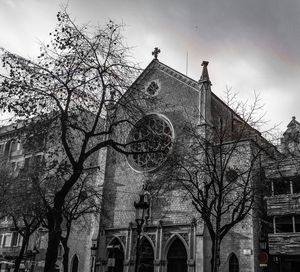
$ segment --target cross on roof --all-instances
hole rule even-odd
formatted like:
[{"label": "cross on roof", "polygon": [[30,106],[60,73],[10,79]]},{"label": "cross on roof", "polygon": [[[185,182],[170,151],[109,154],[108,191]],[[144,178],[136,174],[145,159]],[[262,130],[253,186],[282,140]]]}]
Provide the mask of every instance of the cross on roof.
[{"label": "cross on roof", "polygon": [[152,55],[153,55],[156,60],[158,56],[158,54],[162,51],[157,47],[155,47],[153,53],[152,51]]}]

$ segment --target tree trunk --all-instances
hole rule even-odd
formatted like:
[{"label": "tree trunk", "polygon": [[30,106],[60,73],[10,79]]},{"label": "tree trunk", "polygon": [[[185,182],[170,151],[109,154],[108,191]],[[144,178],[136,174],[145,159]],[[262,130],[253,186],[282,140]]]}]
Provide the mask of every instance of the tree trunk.
[{"label": "tree trunk", "polygon": [[77,170],[64,185],[61,190],[57,192],[54,198],[54,206],[49,211],[47,215],[49,232],[48,237],[48,242],[46,255],[45,262],[44,272],[55,272],[55,266],[57,259],[58,253],[58,249],[61,239],[62,231],[61,226],[63,219],[63,207],[66,196],[76,182],[80,176],[82,172],[82,168],[80,164],[76,166],[81,170]]},{"label": "tree trunk", "polygon": [[211,272],[217,272],[219,271],[220,261],[220,238],[218,234],[216,234],[214,239],[212,241],[212,245],[211,254],[212,252],[211,261]]},{"label": "tree trunk", "polygon": [[69,270],[69,248],[67,244],[68,240],[68,238],[62,238],[61,240],[63,247],[64,251],[63,258],[63,270],[64,272],[68,272]]},{"label": "tree trunk", "polygon": [[45,262],[44,272],[54,272],[55,270],[55,266],[57,259],[59,243],[60,243],[60,239],[62,231],[61,230],[62,217],[62,213],[61,209],[57,209],[53,208],[49,213],[47,217],[48,221],[49,229],[48,239],[48,243],[46,255]]},{"label": "tree trunk", "polygon": [[25,235],[23,238],[23,239],[20,251],[18,256],[15,261],[15,263],[14,272],[18,272],[20,267],[21,262],[24,256],[25,250],[29,240],[29,236],[26,232]]}]

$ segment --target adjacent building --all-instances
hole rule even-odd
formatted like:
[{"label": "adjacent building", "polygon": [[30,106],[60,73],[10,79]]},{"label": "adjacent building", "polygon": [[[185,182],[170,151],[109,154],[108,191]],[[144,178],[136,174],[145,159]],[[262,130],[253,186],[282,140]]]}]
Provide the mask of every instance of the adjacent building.
[{"label": "adjacent building", "polygon": [[270,257],[270,271],[279,272],[293,272],[300,271],[300,156],[300,123],[293,117],[282,137],[280,147],[279,145],[280,155],[273,161],[271,161],[266,169],[266,176],[271,186],[271,195],[266,197],[267,205],[267,214],[269,217],[269,222],[272,222],[272,228],[269,228],[268,241],[268,248]]},{"label": "adjacent building", "polygon": [[[1,167],[5,167],[9,166],[9,170],[13,172],[13,176],[17,177],[20,173],[35,169],[43,156],[42,149],[35,145],[34,147],[26,145],[26,140],[19,127],[15,125],[8,125],[0,128],[0,157]],[[97,222],[92,215],[90,221],[83,226],[82,223],[78,226],[74,225],[71,232],[68,244],[69,248],[69,268],[71,272],[90,271],[91,267],[90,249],[92,245],[92,238],[97,235],[98,227]],[[9,272],[13,271],[14,263],[20,252],[23,238],[16,230],[10,217],[1,215],[0,224],[0,272]],[[46,228],[41,225],[31,236],[25,250],[24,256],[19,271],[24,271],[39,272],[43,271],[45,262],[45,256],[48,239],[48,232]],[[63,272],[63,258],[64,250],[60,244],[56,266],[56,272]],[[65,230],[63,225],[63,232]]]}]

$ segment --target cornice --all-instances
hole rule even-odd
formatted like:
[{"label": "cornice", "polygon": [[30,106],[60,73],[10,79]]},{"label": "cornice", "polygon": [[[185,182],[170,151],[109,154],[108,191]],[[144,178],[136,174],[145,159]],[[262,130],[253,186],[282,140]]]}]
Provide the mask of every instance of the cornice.
[{"label": "cornice", "polygon": [[171,76],[184,83],[188,85],[193,88],[199,92],[200,90],[200,84],[196,81],[179,72],[164,64],[158,61],[155,61],[155,65],[161,70],[165,72]]}]

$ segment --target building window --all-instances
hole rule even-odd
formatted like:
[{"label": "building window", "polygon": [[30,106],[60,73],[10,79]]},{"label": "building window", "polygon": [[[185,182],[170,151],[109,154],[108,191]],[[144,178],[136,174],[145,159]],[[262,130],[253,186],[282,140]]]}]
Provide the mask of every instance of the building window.
[{"label": "building window", "polygon": [[229,259],[229,272],[239,272],[239,264],[238,259],[234,253],[232,253]]},{"label": "building window", "polygon": [[13,142],[12,140],[11,148],[11,152],[13,152],[17,151],[18,147],[18,143],[15,139]]},{"label": "building window", "polygon": [[30,157],[26,157],[24,162],[23,171],[25,171],[25,172],[29,170],[29,167],[31,158]]},{"label": "building window", "polygon": [[295,177],[297,178],[294,178],[292,183],[293,187],[293,193],[295,194],[299,194],[300,192],[300,177]]},{"label": "building window", "polygon": [[10,247],[11,245],[12,235],[11,233],[7,233],[3,235],[3,241],[2,246],[5,247]]},{"label": "building window", "polygon": [[296,215],[294,216],[295,226],[295,230],[296,232],[300,232],[300,215]]},{"label": "building window", "polygon": [[72,264],[72,270],[70,271],[74,272],[78,272],[79,261],[77,256],[76,253],[73,257]]},{"label": "building window", "polygon": [[13,231],[12,236],[11,246],[15,247],[18,246],[18,236],[19,236],[18,232],[14,232]]},{"label": "building window", "polygon": [[18,246],[21,246],[23,241],[23,237],[19,234],[18,239]]},{"label": "building window", "polygon": [[151,95],[156,95],[158,93],[159,87],[158,83],[156,81],[152,81],[149,85],[146,90],[147,93]]},{"label": "building window", "polygon": [[285,179],[280,179],[276,180],[273,180],[273,194],[276,195],[291,194],[291,188],[290,181]]},{"label": "building window", "polygon": [[277,216],[273,219],[275,220],[275,225],[276,233],[282,233],[293,232],[293,217],[291,216]]},{"label": "building window", "polygon": [[1,143],[0,146],[0,154],[3,154],[5,149],[5,143]]},{"label": "building window", "polygon": [[149,171],[154,169],[158,167],[166,158],[172,147],[173,139],[173,131],[170,123],[164,118],[157,115],[153,114],[145,117],[137,123],[133,130],[130,133],[127,142],[129,144],[130,148],[129,152],[136,153],[129,156],[128,159],[129,164],[135,169],[141,171]]}]

